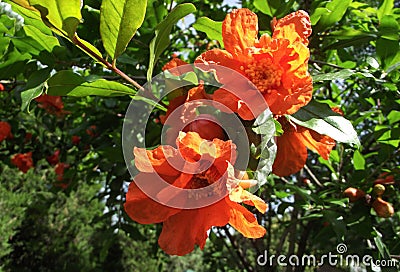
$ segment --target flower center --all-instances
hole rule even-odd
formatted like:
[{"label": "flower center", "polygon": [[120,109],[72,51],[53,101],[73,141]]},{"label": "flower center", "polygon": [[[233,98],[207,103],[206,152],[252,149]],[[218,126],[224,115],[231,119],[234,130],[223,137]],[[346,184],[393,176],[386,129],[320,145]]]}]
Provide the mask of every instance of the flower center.
[{"label": "flower center", "polygon": [[255,60],[246,66],[241,66],[240,68],[262,93],[270,93],[274,89],[275,89],[281,85],[281,77],[283,73],[279,66],[273,63],[272,63],[271,59],[266,58],[259,60]]}]

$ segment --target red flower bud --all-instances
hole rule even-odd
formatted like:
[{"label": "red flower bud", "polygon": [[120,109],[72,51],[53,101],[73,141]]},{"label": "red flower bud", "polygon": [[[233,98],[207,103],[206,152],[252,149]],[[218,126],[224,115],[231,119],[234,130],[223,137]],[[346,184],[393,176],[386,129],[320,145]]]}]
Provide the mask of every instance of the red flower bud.
[{"label": "red flower bud", "polygon": [[72,139],[72,143],[75,145],[78,145],[80,142],[81,138],[79,136],[73,135],[71,139]]},{"label": "red flower bud", "polygon": [[392,216],[394,214],[394,210],[393,206],[389,203],[383,200],[379,197],[376,199],[375,199],[372,205],[372,206],[376,213],[379,217],[387,218]]},{"label": "red flower bud", "polygon": [[361,198],[363,198],[365,196],[365,192],[363,190],[351,187],[349,187],[344,191],[344,195],[349,198],[350,203],[351,202],[355,202]]},{"label": "red flower bud", "polygon": [[211,115],[206,114],[202,114],[198,116],[197,116],[195,120],[188,124],[183,130],[185,132],[197,132],[201,138],[208,140],[213,140],[214,138],[218,138],[223,140],[225,137],[224,131],[220,126],[215,118]]}]

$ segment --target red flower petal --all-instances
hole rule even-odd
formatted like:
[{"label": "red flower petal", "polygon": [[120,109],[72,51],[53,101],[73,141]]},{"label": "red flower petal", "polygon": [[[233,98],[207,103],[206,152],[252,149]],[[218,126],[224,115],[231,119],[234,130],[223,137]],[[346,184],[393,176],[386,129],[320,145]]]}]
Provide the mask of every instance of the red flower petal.
[{"label": "red flower petal", "polygon": [[170,217],[164,222],[162,231],[158,241],[160,246],[167,254],[174,255],[184,255],[193,251],[196,244],[203,249],[207,238],[207,231],[213,226],[223,226],[227,224],[229,220],[229,207],[224,198],[216,203],[203,208],[191,210],[184,210],[177,214]]},{"label": "red flower petal", "polygon": [[[181,211],[178,209],[165,206],[157,202],[150,198],[137,187],[135,181],[131,181],[128,191],[126,195],[126,202],[124,205],[125,210],[130,217],[135,221],[142,224],[149,224],[162,222],[166,220],[171,216]],[[153,178],[155,178],[154,174],[139,173],[135,178],[145,180],[150,183]]]}]

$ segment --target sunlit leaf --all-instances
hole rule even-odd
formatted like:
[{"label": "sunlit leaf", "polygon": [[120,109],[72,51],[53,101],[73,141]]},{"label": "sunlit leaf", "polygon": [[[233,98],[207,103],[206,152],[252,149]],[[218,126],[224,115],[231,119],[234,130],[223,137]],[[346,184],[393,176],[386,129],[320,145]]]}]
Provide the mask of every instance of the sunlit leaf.
[{"label": "sunlit leaf", "polygon": [[79,97],[92,95],[105,96],[114,96],[131,95],[135,95],[135,91],[127,86],[117,82],[100,79],[93,81],[87,81],[86,79],[71,71],[60,71],[50,78],[47,82],[48,87],[47,91],[48,95],[71,96]]},{"label": "sunlit leaf", "polygon": [[12,1],[26,8],[33,10],[35,9],[39,11],[45,24],[54,30],[61,33],[64,36],[68,37],[72,39],[76,31],[76,29],[82,18],[80,12],[81,4],[81,0],[16,0]]},{"label": "sunlit leaf", "polygon": [[365,168],[365,160],[361,153],[360,154],[359,150],[355,150],[355,151],[353,155],[353,165],[355,170],[364,170]]},{"label": "sunlit leaf", "polygon": [[292,115],[288,116],[290,120],[302,126],[306,127],[315,131],[323,135],[329,136],[335,140],[339,142],[354,144],[359,147],[360,143],[357,134],[352,125],[349,121],[339,114],[332,111],[330,107],[326,104],[322,103],[313,100]]},{"label": "sunlit leaf", "polygon": [[146,0],[124,0],[120,1],[110,0],[103,0],[102,3],[100,13],[100,32],[105,50],[111,57],[114,60],[124,52],[128,44],[136,32],[143,22],[146,10],[147,2]]},{"label": "sunlit leaf", "polygon": [[340,21],[346,11],[352,0],[334,0],[327,2],[321,2],[323,3],[327,3],[325,7],[319,7],[315,10],[314,14],[311,15],[311,19],[312,23],[315,27],[316,31],[322,31]]},{"label": "sunlit leaf", "polygon": [[187,15],[196,11],[195,5],[189,3],[185,3],[177,6],[173,9],[163,21],[156,26],[155,32],[155,36],[152,40],[150,44],[150,56],[149,65],[147,73],[147,78],[150,82],[152,77],[154,66],[155,64],[161,54],[168,46],[170,42],[169,36],[171,32],[172,28],[179,20]]},{"label": "sunlit leaf", "polygon": [[29,106],[32,100],[40,96],[42,93],[44,89],[45,82],[50,76],[51,69],[50,68],[46,68],[33,72],[32,74],[28,79],[25,89],[21,94],[21,111],[27,109],[29,113]]},{"label": "sunlit leaf", "polygon": [[339,71],[338,72],[326,73],[314,75],[312,77],[314,82],[325,81],[331,81],[339,79],[346,79],[353,75],[355,72],[352,70],[348,69],[344,69]]},{"label": "sunlit leaf", "polygon": [[56,37],[44,34],[40,30],[33,26],[29,25],[25,25],[23,28],[27,36],[30,37],[39,43],[43,48],[49,52],[51,52],[55,46],[59,46],[60,45],[58,40]]},{"label": "sunlit leaf", "polygon": [[197,19],[193,26],[196,30],[204,32],[210,40],[216,40],[220,43],[221,47],[224,47],[222,35],[222,22],[218,22],[214,21],[209,18],[205,17],[202,17]]},{"label": "sunlit leaf", "polygon": [[377,15],[380,22],[384,16],[387,15],[392,14],[392,11],[394,7],[394,0],[383,0],[378,10]]}]

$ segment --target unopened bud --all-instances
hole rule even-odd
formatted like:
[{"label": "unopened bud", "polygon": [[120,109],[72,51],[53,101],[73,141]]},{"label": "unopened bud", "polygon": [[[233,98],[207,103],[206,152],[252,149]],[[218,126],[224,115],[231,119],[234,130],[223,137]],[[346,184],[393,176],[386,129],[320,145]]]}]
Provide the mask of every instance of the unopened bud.
[{"label": "unopened bud", "polygon": [[349,198],[349,200],[350,202],[354,202],[365,196],[365,192],[363,190],[351,187],[349,187],[344,191],[344,195]]},{"label": "unopened bud", "polygon": [[375,199],[372,205],[372,206],[376,213],[379,217],[387,218],[392,216],[394,214],[394,210],[393,206],[389,203],[383,200],[379,197],[376,199]]},{"label": "unopened bud", "polygon": [[374,184],[373,191],[375,194],[375,195],[379,197],[382,196],[385,191],[385,186],[384,186],[381,184],[376,184],[375,186]]}]

